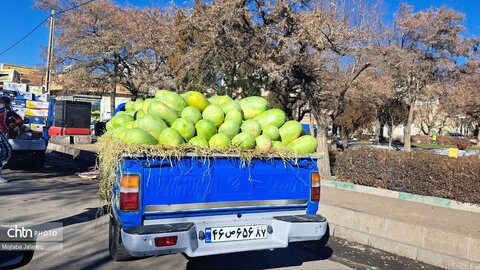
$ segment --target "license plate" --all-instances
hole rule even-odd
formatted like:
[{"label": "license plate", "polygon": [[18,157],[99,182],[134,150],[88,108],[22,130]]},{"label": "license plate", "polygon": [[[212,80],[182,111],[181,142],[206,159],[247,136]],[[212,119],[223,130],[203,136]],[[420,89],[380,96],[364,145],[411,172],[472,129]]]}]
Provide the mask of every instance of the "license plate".
[{"label": "license plate", "polygon": [[221,227],[207,228],[205,230],[205,242],[208,243],[235,241],[248,240],[263,239],[267,239],[267,225],[251,225],[249,226]]}]

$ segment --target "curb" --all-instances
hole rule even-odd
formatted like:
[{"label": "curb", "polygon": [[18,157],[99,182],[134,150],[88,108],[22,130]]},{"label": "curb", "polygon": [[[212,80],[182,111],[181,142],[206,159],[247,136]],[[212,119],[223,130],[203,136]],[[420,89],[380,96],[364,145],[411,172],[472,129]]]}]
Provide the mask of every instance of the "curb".
[{"label": "curb", "polygon": [[474,238],[452,232],[387,218],[377,216],[356,210],[346,208],[332,205],[321,204],[319,211],[323,215],[328,219],[330,228],[330,235],[340,238],[355,242],[398,255],[446,269],[461,269],[476,270],[480,269],[480,238]]},{"label": "curb", "polygon": [[322,180],[321,185],[335,188],[358,192],[392,198],[398,199],[404,201],[408,201],[427,204],[451,209],[467,211],[471,212],[480,213],[480,205],[459,202],[454,200],[437,197],[420,195],[405,192],[401,192],[378,188],[366,186],[350,183],[333,180]]},{"label": "curb", "polygon": [[77,159],[77,158],[89,160],[93,159],[94,161],[96,158],[96,153],[91,151],[79,149],[66,145],[58,144],[50,142],[49,143],[47,147],[47,150],[53,151],[61,153],[72,156],[73,159]]}]

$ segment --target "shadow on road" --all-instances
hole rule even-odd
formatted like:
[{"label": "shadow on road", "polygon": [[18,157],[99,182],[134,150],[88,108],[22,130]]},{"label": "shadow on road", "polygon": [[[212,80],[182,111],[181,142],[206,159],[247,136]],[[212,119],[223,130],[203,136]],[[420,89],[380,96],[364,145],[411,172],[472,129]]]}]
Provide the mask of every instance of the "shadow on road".
[{"label": "shadow on road", "polygon": [[328,246],[322,246],[314,242],[310,242],[306,243],[296,243],[292,244],[287,248],[280,249],[248,252],[228,254],[194,258],[190,258],[187,264],[187,270],[206,269],[212,270],[215,269],[240,269],[244,270],[249,269],[267,269],[285,267],[299,266],[306,262],[312,261],[325,260],[331,257],[334,251]]},{"label": "shadow on road", "polygon": [[108,207],[106,204],[105,206],[97,208],[88,208],[83,212],[67,217],[60,219],[49,221],[50,222],[58,222],[63,223],[63,227],[72,225],[80,223],[88,222],[101,217],[108,213]]},{"label": "shadow on road", "polygon": [[44,170],[32,171],[27,169],[28,164],[16,164],[13,166],[8,166],[4,173],[10,181],[21,181],[30,180],[38,178],[46,178],[73,175],[78,172],[88,171],[91,167],[95,166],[96,160],[94,156],[89,159],[81,159],[73,160],[68,156],[60,153],[54,152],[50,152],[46,154],[46,164]]}]

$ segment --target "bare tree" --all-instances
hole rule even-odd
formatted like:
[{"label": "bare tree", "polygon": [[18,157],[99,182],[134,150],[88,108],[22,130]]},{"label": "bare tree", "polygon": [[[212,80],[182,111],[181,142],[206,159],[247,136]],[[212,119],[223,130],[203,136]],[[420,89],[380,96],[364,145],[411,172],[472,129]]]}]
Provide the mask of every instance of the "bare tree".
[{"label": "bare tree", "polygon": [[387,56],[386,69],[395,80],[395,90],[402,96],[409,106],[409,112],[404,131],[404,149],[409,152],[411,148],[411,128],[414,117],[415,105],[418,99],[423,97],[428,86],[437,83],[448,80],[457,69],[457,60],[468,53],[467,41],[461,34],[464,28],[460,23],[463,21],[464,15],[453,10],[443,7],[437,10],[431,9],[414,13],[412,6],[402,4],[397,14],[394,27],[393,37],[384,48],[384,52]]},{"label": "bare tree", "polygon": [[[126,88],[135,96],[141,92],[146,92],[150,86],[171,86],[172,77],[168,65],[168,57],[173,51],[174,37],[173,14],[150,8],[141,9],[135,8],[122,8],[108,0],[99,0],[71,10],[65,13],[60,13],[57,19],[57,26],[55,52],[56,79],[64,85],[66,89],[74,92],[82,88],[95,88],[114,92],[117,84]],[[53,8],[61,11],[83,2],[78,0],[66,1],[59,1],[37,0],[37,8]]]}]

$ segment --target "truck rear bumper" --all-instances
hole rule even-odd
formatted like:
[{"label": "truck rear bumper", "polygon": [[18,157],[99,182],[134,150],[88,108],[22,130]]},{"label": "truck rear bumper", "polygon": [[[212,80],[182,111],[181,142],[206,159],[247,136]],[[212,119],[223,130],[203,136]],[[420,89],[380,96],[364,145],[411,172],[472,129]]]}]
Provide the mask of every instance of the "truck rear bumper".
[{"label": "truck rear bumper", "polygon": [[46,150],[47,144],[44,138],[36,140],[27,140],[13,139],[9,139],[9,142],[12,147],[13,152],[14,151],[19,151],[23,150],[30,151],[42,151]]},{"label": "truck rear bumper", "polygon": [[[239,219],[228,222],[221,220],[215,221],[215,217],[205,217],[206,221],[185,222],[164,224],[147,225],[122,229],[121,234],[123,244],[130,254],[136,257],[177,253],[184,253],[191,257],[256,250],[283,248],[287,247],[289,242],[294,242],[319,240],[324,236],[327,231],[327,221],[322,215],[294,215],[280,216],[280,215],[265,219],[260,218],[256,219],[252,218]],[[268,226],[268,233],[266,239],[261,239],[207,243],[204,237],[206,228],[245,226],[250,226],[253,225],[264,225]],[[172,246],[160,247],[155,247],[155,238],[170,236],[178,236],[176,245]]]}]

